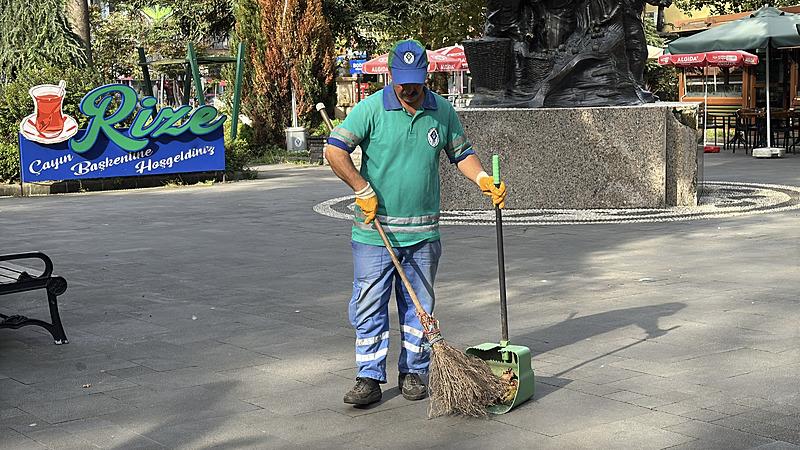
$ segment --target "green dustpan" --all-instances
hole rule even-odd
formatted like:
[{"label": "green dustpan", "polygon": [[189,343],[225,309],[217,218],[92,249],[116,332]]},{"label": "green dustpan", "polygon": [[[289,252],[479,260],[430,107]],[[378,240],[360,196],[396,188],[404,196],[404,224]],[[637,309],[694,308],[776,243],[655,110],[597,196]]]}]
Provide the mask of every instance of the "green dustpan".
[{"label": "green dustpan", "polygon": [[[511,393],[504,402],[489,407],[488,411],[494,414],[503,414],[531,398],[534,394],[534,376],[531,365],[531,353],[528,347],[509,344],[506,295],[501,208],[496,207],[496,221],[501,312],[502,332],[502,340],[498,343],[484,343],[468,348],[466,353],[477,357],[485,361],[495,375],[499,377],[504,375],[509,369],[513,372],[517,385],[516,393]],[[500,184],[499,156],[493,155],[493,173],[495,186]]]}]

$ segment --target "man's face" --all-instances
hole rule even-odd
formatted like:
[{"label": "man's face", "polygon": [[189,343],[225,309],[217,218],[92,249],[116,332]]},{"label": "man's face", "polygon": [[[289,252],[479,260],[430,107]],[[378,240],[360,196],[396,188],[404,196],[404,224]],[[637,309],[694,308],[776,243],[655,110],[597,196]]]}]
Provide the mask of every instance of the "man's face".
[{"label": "man's face", "polygon": [[406,103],[411,105],[415,104],[421,100],[423,95],[423,84],[410,83],[406,84],[394,85],[394,89],[397,96]]}]

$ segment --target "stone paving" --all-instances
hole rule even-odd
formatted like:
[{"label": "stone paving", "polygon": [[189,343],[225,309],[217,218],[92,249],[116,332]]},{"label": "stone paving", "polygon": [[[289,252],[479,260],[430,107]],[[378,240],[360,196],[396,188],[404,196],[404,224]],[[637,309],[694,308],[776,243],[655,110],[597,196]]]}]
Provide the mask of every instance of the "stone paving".
[{"label": "stone paving", "polygon": [[[343,405],[342,396],[354,383],[353,334],[345,314],[352,278],[348,222],[314,213],[313,205],[349,192],[325,167],[277,167],[262,172],[262,179],[229,184],[0,200],[0,253],[44,250],[71,285],[61,300],[62,319],[71,343],[57,347],[40,329],[0,330],[0,449],[38,448],[311,448],[772,449],[800,448],[800,252],[797,210],[750,216],[681,222],[586,225],[513,226],[506,229],[506,253],[512,342],[532,348],[537,382],[535,399],[508,414],[485,420],[455,418],[425,419],[426,402],[407,402],[392,383],[385,385],[384,402],[365,410]],[[448,341],[462,347],[499,338],[494,228],[485,226],[445,226],[443,230],[444,253],[437,282],[437,313]],[[764,162],[737,152],[706,156],[706,179],[800,186],[800,155]],[[37,293],[0,297],[0,311],[46,317],[44,296]],[[390,361],[397,357],[396,317]]]}]

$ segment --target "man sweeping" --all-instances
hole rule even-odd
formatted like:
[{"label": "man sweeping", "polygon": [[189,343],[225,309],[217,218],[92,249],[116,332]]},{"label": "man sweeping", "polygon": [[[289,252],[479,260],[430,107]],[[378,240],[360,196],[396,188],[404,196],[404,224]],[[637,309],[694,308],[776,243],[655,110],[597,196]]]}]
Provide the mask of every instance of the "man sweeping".
[{"label": "man sweeping", "polygon": [[[410,400],[424,399],[428,393],[421,375],[427,373],[430,359],[421,325],[407,291],[403,286],[382,239],[371,223],[376,217],[380,220],[412,286],[427,313],[432,314],[434,303],[433,287],[441,251],[438,223],[440,207],[439,152],[444,150],[449,160],[502,209],[506,195],[505,185],[495,186],[476,156],[450,103],[425,87],[428,62],[425,48],[418,41],[407,40],[396,43],[390,52],[388,62],[393,84],[359,102],[342,124],[331,132],[326,149],[326,156],[335,174],[354,190],[356,199],[351,241],[354,270],[353,294],[349,304],[349,318],[356,331],[356,359],[358,370],[355,386],[343,397],[346,404],[367,405],[381,400],[381,384],[386,383],[386,359],[389,343],[389,302],[394,289],[399,314],[402,344],[399,359],[399,386],[404,397]],[[362,150],[362,165],[359,173],[349,155],[358,145]]]}]

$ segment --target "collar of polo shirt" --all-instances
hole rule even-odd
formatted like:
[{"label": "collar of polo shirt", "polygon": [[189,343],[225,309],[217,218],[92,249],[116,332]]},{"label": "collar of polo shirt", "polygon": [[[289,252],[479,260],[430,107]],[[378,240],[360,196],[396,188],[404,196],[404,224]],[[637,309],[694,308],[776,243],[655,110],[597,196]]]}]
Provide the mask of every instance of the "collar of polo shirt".
[{"label": "collar of polo shirt", "polygon": [[[395,92],[392,85],[388,85],[383,90],[383,104],[386,111],[397,110],[403,109],[402,105]],[[424,93],[425,97],[422,106],[424,110],[436,110],[438,107],[434,94],[426,87],[424,87]]]}]

